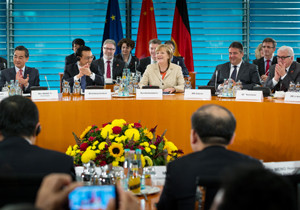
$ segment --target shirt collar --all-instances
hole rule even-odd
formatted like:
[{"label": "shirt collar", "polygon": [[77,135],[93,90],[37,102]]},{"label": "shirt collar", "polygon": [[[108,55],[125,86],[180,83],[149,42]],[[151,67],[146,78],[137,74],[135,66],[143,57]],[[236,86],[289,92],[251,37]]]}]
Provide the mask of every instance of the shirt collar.
[{"label": "shirt collar", "polygon": [[237,66],[238,70],[239,69],[243,61],[241,59],[241,62],[237,65],[235,65],[231,64],[231,68],[234,68],[234,66]]}]

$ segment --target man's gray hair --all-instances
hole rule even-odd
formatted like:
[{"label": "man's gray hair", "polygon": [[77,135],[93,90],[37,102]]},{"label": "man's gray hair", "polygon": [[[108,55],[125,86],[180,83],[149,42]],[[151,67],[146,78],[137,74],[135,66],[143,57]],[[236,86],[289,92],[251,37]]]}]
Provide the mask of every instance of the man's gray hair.
[{"label": "man's gray hair", "polygon": [[116,42],[114,40],[110,39],[106,39],[103,44],[104,47],[106,44],[113,44],[116,48]]},{"label": "man's gray hair", "polygon": [[277,52],[277,55],[279,51],[287,51],[289,56],[294,56],[294,52],[292,47],[287,46],[283,46],[279,48]]}]

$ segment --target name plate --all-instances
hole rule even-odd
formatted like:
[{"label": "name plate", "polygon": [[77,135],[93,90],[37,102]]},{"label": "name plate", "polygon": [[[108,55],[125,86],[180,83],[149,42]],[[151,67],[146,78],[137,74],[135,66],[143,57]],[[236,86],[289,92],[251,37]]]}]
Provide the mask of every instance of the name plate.
[{"label": "name plate", "polygon": [[35,91],[31,91],[31,99],[34,100],[57,100],[59,99],[58,95],[58,91],[56,90],[37,90]]},{"label": "name plate", "polygon": [[8,92],[0,92],[0,101],[9,96]]},{"label": "name plate", "polygon": [[271,170],[276,173],[283,175],[290,175],[295,173],[299,171],[300,169],[300,161],[284,161],[282,162],[266,162],[262,164],[266,167],[266,168]]},{"label": "name plate", "polygon": [[247,100],[262,101],[263,99],[263,92],[261,91],[254,91],[242,90],[238,90],[236,93],[236,100]]},{"label": "name plate", "polygon": [[85,92],[85,99],[111,99],[111,90],[109,89],[86,89]]},{"label": "name plate", "polygon": [[166,176],[166,166],[154,166],[156,174],[155,177],[159,179],[164,179]]},{"label": "name plate", "polygon": [[196,99],[211,100],[211,90],[209,89],[186,89],[184,93],[184,99]]},{"label": "name plate", "polygon": [[300,102],[300,92],[286,92],[285,95],[284,101],[289,102]]},{"label": "name plate", "polygon": [[137,89],[136,92],[136,98],[139,99],[162,99],[163,95],[162,94],[162,89]]}]

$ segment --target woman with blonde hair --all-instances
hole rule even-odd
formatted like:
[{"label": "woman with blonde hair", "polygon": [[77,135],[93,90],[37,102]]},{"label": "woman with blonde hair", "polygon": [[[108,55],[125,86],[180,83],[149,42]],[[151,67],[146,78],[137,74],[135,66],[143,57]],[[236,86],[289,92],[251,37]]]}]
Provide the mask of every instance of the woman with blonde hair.
[{"label": "woman with blonde hair", "polygon": [[264,56],[263,50],[262,47],[262,43],[260,43],[255,50],[255,54],[256,60],[257,60]]},{"label": "woman with blonde hair", "polygon": [[148,65],[139,84],[140,87],[147,86],[157,86],[165,92],[171,93],[178,92],[184,92],[184,78],[182,72],[181,67],[175,64],[171,63],[171,61],[173,54],[172,50],[169,46],[165,44],[160,44],[156,49],[156,53],[157,63],[152,64]]}]

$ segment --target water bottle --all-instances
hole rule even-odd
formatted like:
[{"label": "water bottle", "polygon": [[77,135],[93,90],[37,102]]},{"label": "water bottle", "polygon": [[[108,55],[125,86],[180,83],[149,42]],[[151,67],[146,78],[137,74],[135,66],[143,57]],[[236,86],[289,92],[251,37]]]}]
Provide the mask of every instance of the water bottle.
[{"label": "water bottle", "polygon": [[143,168],[141,158],[141,149],[136,149],[136,159],[138,167],[138,172],[141,178],[141,188],[142,190],[145,189],[145,177],[143,173]]}]

